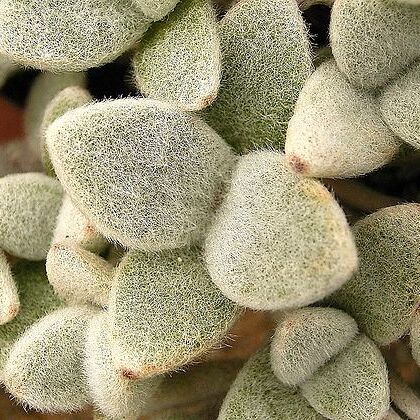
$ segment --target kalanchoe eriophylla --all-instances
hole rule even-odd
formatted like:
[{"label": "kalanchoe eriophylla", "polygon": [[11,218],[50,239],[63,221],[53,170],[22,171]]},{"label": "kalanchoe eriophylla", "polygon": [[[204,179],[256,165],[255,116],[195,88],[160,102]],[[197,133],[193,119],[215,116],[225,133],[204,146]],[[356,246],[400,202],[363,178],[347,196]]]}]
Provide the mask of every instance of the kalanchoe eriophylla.
[{"label": "kalanchoe eriophylla", "polygon": [[0,53],[23,65],[51,71],[80,71],[99,66],[112,61],[131,47],[143,35],[152,20],[144,16],[138,5],[129,0],[80,0],[76,2],[67,0],[57,0],[53,2],[40,2],[36,0],[28,0],[23,3],[18,0],[5,0],[0,7]]},{"label": "kalanchoe eriophylla", "polygon": [[122,99],[92,104],[68,112],[53,123],[47,131],[47,144],[56,173],[64,188],[71,197],[75,206],[80,209],[103,235],[127,247],[144,250],[160,250],[184,246],[199,242],[203,237],[214,210],[222,196],[225,182],[229,179],[235,156],[226,143],[204,122],[197,117],[162,102],[144,99]]},{"label": "kalanchoe eriophylla", "polygon": [[394,0],[336,0],[332,8],[330,31],[330,37],[333,54],[341,71],[347,76],[351,83],[363,88],[370,89],[381,87],[394,78],[408,65],[420,57],[420,8],[411,6]]},{"label": "kalanchoe eriophylla", "polygon": [[358,334],[357,325],[351,317],[343,312],[332,308],[303,308],[284,314],[276,330],[271,346],[271,365],[276,376],[287,385],[298,385],[303,395],[317,412],[330,419],[363,420],[373,420],[382,418],[389,408],[389,390],[386,364],[379,350],[373,342],[362,334]]},{"label": "kalanchoe eriophylla", "polygon": [[207,106],[216,98],[220,84],[221,72],[221,53],[215,12],[211,0],[192,0],[181,2],[165,21],[155,23],[142,40],[133,59],[134,75],[139,90],[148,97],[172,102],[186,110],[198,110]]},{"label": "kalanchoe eriophylla", "polygon": [[218,418],[218,420],[255,420],[278,419],[309,420],[321,420],[324,418],[315,411],[301,394],[298,388],[289,387],[281,383],[274,374],[271,368],[270,361],[270,347],[266,346],[251,357],[241,370],[232,385],[222,405]]},{"label": "kalanchoe eriophylla", "polygon": [[339,288],[350,278],[357,266],[357,253],[351,233],[342,210],[325,187],[317,181],[299,176],[290,169],[283,154],[279,152],[260,151],[241,157],[233,174],[229,191],[223,201],[209,230],[205,245],[205,260],[212,279],[226,296],[241,305],[260,310],[276,310],[304,306],[323,298]]},{"label": "kalanchoe eriophylla", "polygon": [[354,87],[339,70],[334,60],[327,60],[310,77],[302,89],[295,107],[293,116],[289,122],[285,147],[286,156],[291,165],[296,172],[307,176],[318,177],[353,177],[372,171],[389,162],[397,153],[401,143],[382,120],[378,105],[374,96],[370,93]]}]

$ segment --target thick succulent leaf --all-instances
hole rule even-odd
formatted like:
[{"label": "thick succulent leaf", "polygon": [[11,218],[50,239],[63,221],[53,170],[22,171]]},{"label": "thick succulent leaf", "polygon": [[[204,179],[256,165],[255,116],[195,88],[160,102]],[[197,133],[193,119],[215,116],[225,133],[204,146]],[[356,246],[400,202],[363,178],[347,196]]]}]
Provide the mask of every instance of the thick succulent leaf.
[{"label": "thick succulent leaf", "polygon": [[206,111],[204,115],[209,124],[229,143],[239,150],[243,151],[267,145],[279,148],[284,145],[287,124],[292,114],[293,108],[302,87],[312,70],[309,41],[303,20],[295,0],[249,0],[240,2],[231,8],[221,21],[219,29],[222,47],[222,82],[217,100]]},{"label": "thick succulent leaf", "polygon": [[368,336],[381,345],[386,345],[398,339],[408,331],[420,301],[420,204],[405,204],[382,209],[357,222],[353,229],[360,262],[358,272],[339,290],[330,297],[329,302],[343,309],[355,318],[360,329],[364,331]]},{"label": "thick succulent leaf", "polygon": [[225,295],[237,303],[254,309],[271,310],[281,310],[308,305],[326,296],[336,290],[351,277],[357,265],[356,248],[343,212],[326,188],[319,182],[296,175],[289,167],[283,154],[270,151],[253,152],[241,158],[233,175],[230,189],[221,205],[207,236],[205,250],[205,259],[212,279]]},{"label": "thick succulent leaf", "polygon": [[84,342],[86,332],[90,320],[94,315],[96,311],[87,307],[71,307],[57,310],[44,317],[31,326],[14,345],[10,352],[9,356],[4,368],[4,381],[6,388],[17,401],[37,410],[48,412],[73,411],[78,410],[86,406],[88,402],[87,386],[83,372]]},{"label": "thick succulent leaf", "polygon": [[347,79],[340,71],[333,60],[329,60],[321,65],[311,76],[301,92],[288,127],[285,149],[288,160],[296,172],[313,177],[353,177],[372,171],[389,162],[397,152],[401,143],[382,120],[375,97],[369,93],[353,87]]},{"label": "thick succulent leaf", "polygon": [[336,0],[332,9],[330,31],[330,37],[333,54],[341,71],[346,75],[353,84],[369,89],[385,85],[389,80],[394,78],[408,65],[420,56],[420,9],[394,0]]},{"label": "thick succulent leaf", "polygon": [[12,321],[0,326],[0,379],[2,382],[3,368],[13,344],[27,328],[44,315],[63,305],[61,301],[55,294],[46,277],[45,268],[43,263],[24,262],[18,262],[13,268],[13,273],[18,289],[20,301],[20,310],[18,314]]},{"label": "thick succulent leaf", "polygon": [[136,419],[143,414],[147,405],[156,391],[157,388],[163,379],[163,376],[158,376],[150,379],[142,380],[131,380],[122,376],[115,370],[112,359],[110,342],[108,336],[108,314],[104,312],[95,317],[91,322],[86,335],[85,354],[85,368],[90,394],[96,407],[108,418],[117,420],[123,418]]},{"label": "thick succulent leaf", "polygon": [[415,148],[420,149],[420,61],[408,69],[405,73],[385,87],[381,92],[379,97],[380,107],[384,120],[393,131],[403,140]]},{"label": "thick succulent leaf", "polygon": [[34,0],[3,0],[0,6],[0,52],[23,65],[51,71],[79,71],[98,66],[110,62],[132,46],[142,35],[146,30],[150,21],[131,0],[79,0],[75,2],[68,0],[42,1]]},{"label": "thick succulent leaf", "polygon": [[114,269],[106,260],[97,255],[85,250],[70,240],[60,243],[55,243],[48,252],[46,266],[49,281],[58,295],[69,302],[74,303],[84,303],[107,307],[108,303],[111,286],[113,281]]},{"label": "thick succulent leaf", "polygon": [[51,158],[58,177],[75,204],[102,234],[128,247],[146,250],[156,250],[181,247],[201,240],[234,162],[234,155],[225,142],[208,126],[196,116],[179,110],[165,103],[143,99],[122,99],[89,105],[69,112],[54,122],[47,131],[47,141]]},{"label": "thick succulent leaf", "polygon": [[55,172],[51,162],[46,144],[46,138],[45,140],[46,131],[50,124],[70,110],[75,109],[88,103],[93,99],[89,92],[81,86],[71,86],[64,89],[55,96],[48,105],[45,110],[40,128],[40,137],[41,139],[40,144],[42,161],[46,173],[51,176],[55,176]]},{"label": "thick succulent leaf", "polygon": [[289,312],[283,315],[274,335],[271,346],[271,365],[274,372],[280,381],[290,386],[297,385],[308,379],[322,366],[346,347],[359,331],[354,320],[344,312],[332,308],[308,307]]},{"label": "thick succulent leaf", "polygon": [[245,365],[239,373],[224,401],[219,414],[218,420],[265,420],[270,419],[293,420],[321,420],[323,417],[314,410],[300,393],[299,388],[291,388],[284,385],[279,381],[271,370],[270,361],[270,348],[267,346],[256,353]]},{"label": "thick succulent leaf", "polygon": [[240,312],[235,304],[223,296],[211,280],[197,249],[153,253],[129,252],[118,266],[110,300],[110,328],[113,359],[116,367],[123,376],[134,378],[144,378],[176,369],[198,358],[223,341]]},{"label": "thick succulent leaf", "polygon": [[328,363],[322,367],[308,380],[300,386],[303,395],[316,410],[324,416],[332,420],[374,420],[383,418],[389,409],[389,387],[386,363],[377,347],[370,339],[363,335],[358,335],[349,346]]},{"label": "thick succulent leaf", "polygon": [[63,193],[59,182],[43,174],[35,173],[27,173],[23,174],[9,175],[0,179],[0,248],[15,256],[31,260],[41,260],[46,258],[58,214],[62,201]]},{"label": "thick succulent leaf", "polygon": [[154,24],[144,37],[133,60],[134,74],[139,90],[148,97],[166,101],[173,102],[182,108],[188,110],[199,110],[209,105],[216,97],[219,87],[221,75],[221,54],[215,13],[211,0],[192,0],[181,2],[166,20]]}]

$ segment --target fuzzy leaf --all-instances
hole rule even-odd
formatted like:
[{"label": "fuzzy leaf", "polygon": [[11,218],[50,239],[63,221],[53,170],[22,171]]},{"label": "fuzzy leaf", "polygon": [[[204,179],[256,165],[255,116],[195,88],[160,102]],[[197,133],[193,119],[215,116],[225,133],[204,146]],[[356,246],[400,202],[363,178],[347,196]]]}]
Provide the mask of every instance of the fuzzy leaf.
[{"label": "fuzzy leaf", "polygon": [[218,420],[265,420],[270,419],[293,420],[320,420],[324,418],[313,410],[297,388],[291,388],[284,385],[277,379],[271,370],[270,363],[270,350],[268,346],[259,351],[247,362],[239,373],[224,401],[219,415]]},{"label": "fuzzy leaf", "polygon": [[387,412],[389,408],[389,390],[387,368],[384,360],[379,350],[373,342],[364,335],[358,335],[349,346],[328,363],[319,369],[311,378],[301,385],[302,394],[317,411],[329,419],[338,420],[372,420],[381,419]]},{"label": "fuzzy leaf", "polygon": [[110,325],[113,359],[116,367],[123,376],[134,378],[145,378],[176,369],[196,359],[223,341],[240,312],[236,305],[223,296],[211,281],[197,249],[171,251],[164,253],[151,253],[129,252],[117,268],[115,282],[112,289],[110,300]]},{"label": "fuzzy leaf", "polygon": [[262,151],[243,156],[240,160],[233,175],[230,189],[221,205],[207,236],[205,250],[205,259],[212,279],[227,297],[241,305],[255,309],[270,310],[281,310],[307,305],[321,299],[336,290],[351,277],[357,265],[356,249],[343,212],[326,188],[317,181],[300,177],[289,168],[282,152]]},{"label": "fuzzy leaf", "polygon": [[20,302],[20,310],[16,317],[10,322],[0,326],[0,379],[2,382],[2,370],[9,354],[10,350],[14,343],[27,328],[36,321],[47,313],[62,306],[62,302],[55,294],[46,277],[44,263],[20,262],[13,267],[13,274],[18,290]]},{"label": "fuzzy leaf", "polygon": [[3,0],[0,7],[0,52],[18,63],[44,70],[55,71],[79,71],[98,66],[112,61],[132,46],[142,35],[146,30],[150,22],[141,11],[131,0],[80,0],[76,1],[64,0],[46,1],[40,2],[36,0]]},{"label": "fuzzy leaf", "polygon": [[206,111],[204,115],[209,124],[229,143],[239,150],[244,151],[263,146],[272,146],[279,148],[284,145],[287,123],[291,116],[295,102],[302,87],[312,70],[309,41],[303,20],[295,0],[249,0],[240,2],[231,8],[221,21],[219,29],[222,47],[222,82],[217,100]]},{"label": "fuzzy leaf", "polygon": [[271,346],[271,366],[279,380],[289,386],[298,385],[308,379],[321,367],[346,347],[358,332],[357,324],[350,316],[341,311],[331,308],[316,308],[308,307],[286,313],[282,318],[275,332]]},{"label": "fuzzy leaf", "polygon": [[210,0],[191,0],[181,2],[165,21],[155,23],[140,43],[138,51],[133,59],[134,74],[138,88],[142,93],[151,98],[173,102],[182,108],[188,110],[199,110],[209,105],[215,98],[219,88],[221,73],[221,58],[219,38],[217,32],[216,16]]},{"label": "fuzzy leaf", "polygon": [[414,65],[405,73],[385,87],[379,96],[380,108],[384,120],[393,131],[403,140],[419,150],[420,148],[420,62]]},{"label": "fuzzy leaf", "polygon": [[0,248],[15,256],[31,260],[40,260],[45,259],[51,241],[63,194],[59,182],[43,174],[35,173],[26,173],[24,174],[9,175],[0,179]]},{"label": "fuzzy leaf", "polygon": [[304,175],[315,177],[351,177],[360,175],[374,170],[390,161],[398,151],[401,143],[393,134],[382,120],[375,97],[369,93],[353,87],[346,78],[339,70],[333,60],[329,60],[321,65],[309,79],[301,92],[288,127],[285,149],[288,160],[295,171]]},{"label": "fuzzy leaf", "polygon": [[109,295],[113,279],[114,271],[113,267],[105,260],[99,256],[83,249],[77,245],[68,240],[66,242],[60,243],[55,243],[48,252],[46,266],[49,281],[58,295],[69,302],[76,303],[86,303],[93,304],[104,307],[108,306]]},{"label": "fuzzy leaf", "polygon": [[222,192],[224,182],[229,176],[234,160],[234,155],[224,141],[209,127],[196,116],[178,110],[162,102],[140,99],[123,99],[94,104],[69,112],[54,122],[47,131],[47,139],[50,155],[58,177],[75,204],[102,234],[128,247],[145,250],[156,250],[181,247],[199,241],[202,237]]},{"label": "fuzzy leaf", "polygon": [[341,71],[346,75],[353,84],[369,89],[383,86],[391,79],[395,77],[408,65],[420,57],[420,9],[391,0],[336,0],[332,8],[330,30],[330,37],[333,54]]},{"label": "fuzzy leaf", "polygon": [[359,254],[360,264],[358,272],[338,291],[330,297],[329,302],[343,309],[354,317],[360,329],[364,331],[368,336],[381,345],[386,345],[398,339],[408,331],[420,301],[420,251],[419,247],[420,239],[420,204],[407,204],[385,208],[378,211],[357,222],[353,228],[356,244]]}]

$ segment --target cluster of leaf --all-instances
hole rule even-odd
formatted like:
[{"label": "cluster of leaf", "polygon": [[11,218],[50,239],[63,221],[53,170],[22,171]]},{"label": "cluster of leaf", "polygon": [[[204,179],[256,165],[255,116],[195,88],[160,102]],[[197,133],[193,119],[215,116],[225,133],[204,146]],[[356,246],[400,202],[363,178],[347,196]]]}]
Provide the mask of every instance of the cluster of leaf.
[{"label": "cluster of leaf", "polygon": [[[331,55],[314,70],[310,36],[296,0],[243,0],[236,3],[220,18],[210,0],[123,0],[39,1],[4,0],[0,5],[0,84],[27,65],[42,70],[31,87],[25,110],[25,139],[2,146],[0,161],[0,344],[0,381],[17,401],[30,408],[46,412],[73,412],[93,404],[100,419],[203,419],[215,408],[219,420],[396,419],[400,414],[417,419],[420,400],[401,379],[389,373],[378,346],[388,344],[410,332],[413,356],[420,365],[420,205],[413,203],[384,208],[359,220],[351,227],[334,196],[317,177],[355,177],[386,165],[402,151],[413,154],[420,144],[420,7],[415,0],[336,0],[331,8]],[[245,364],[237,376],[238,363],[204,361],[208,352],[225,345],[244,308],[271,312],[279,321],[272,340]],[[87,70],[110,62],[123,54],[131,62],[132,80],[139,93],[136,97],[95,100],[88,89]]]}]

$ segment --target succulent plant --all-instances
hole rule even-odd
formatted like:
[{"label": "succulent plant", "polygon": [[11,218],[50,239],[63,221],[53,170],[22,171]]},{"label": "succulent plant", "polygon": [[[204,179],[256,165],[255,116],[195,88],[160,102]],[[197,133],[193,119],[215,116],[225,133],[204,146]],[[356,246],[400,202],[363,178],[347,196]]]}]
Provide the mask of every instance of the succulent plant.
[{"label": "succulent plant", "polygon": [[[59,92],[68,87],[73,86],[78,86],[83,87],[86,83],[86,74],[74,72],[54,73],[45,72],[38,75],[30,89],[26,102],[24,117],[24,125],[26,138],[33,153],[37,156],[42,156],[41,142],[42,136],[41,129],[45,112],[49,104]],[[1,8],[0,15],[1,17]]]},{"label": "succulent plant", "polygon": [[187,110],[199,110],[209,105],[217,95],[219,87],[221,74],[221,53],[215,13],[210,0],[192,0],[181,2],[166,20],[154,24],[140,43],[139,48],[133,59],[134,74],[138,88],[142,93],[151,98],[172,102]]},{"label": "succulent plant", "polygon": [[[420,362],[420,189],[420,0],[0,0],[0,384],[23,409],[80,418],[76,411],[91,412],[97,420],[383,420],[420,419],[419,376],[413,365]],[[414,360],[403,361],[410,348]]]},{"label": "succulent plant", "polygon": [[418,41],[420,37],[420,9],[394,0],[336,0],[332,8],[330,32],[331,47],[338,66],[353,84],[368,89],[374,89],[382,86],[395,77],[407,66],[420,57],[420,45]]},{"label": "succulent plant", "polygon": [[416,62],[413,66],[408,69],[405,73],[398,78],[387,85],[380,94],[379,98],[380,108],[384,120],[393,131],[403,140],[415,148],[420,149],[420,120],[419,116],[420,110],[420,103],[419,99],[420,93],[420,62]]},{"label": "succulent plant", "polygon": [[283,383],[290,386],[300,385],[312,376],[315,372],[332,358],[345,349],[358,333],[358,328],[356,323],[350,316],[343,312],[332,308],[315,308],[309,307],[291,311],[284,315],[282,320],[276,330],[273,339],[271,347],[271,362],[273,371],[279,380]]},{"label": "succulent plant", "polygon": [[45,141],[45,136],[47,128],[58,118],[63,115],[68,111],[79,107],[88,103],[93,99],[89,92],[84,88],[80,86],[69,86],[58,93],[49,103],[45,110],[42,121],[41,126],[39,127],[41,139],[40,144],[42,161],[46,173],[51,176],[55,176],[55,172],[50,159]]},{"label": "succulent plant", "polygon": [[359,326],[368,336],[381,345],[386,345],[396,340],[408,332],[418,306],[420,295],[420,269],[418,264],[419,258],[420,223],[419,222],[420,208],[419,204],[405,204],[382,209],[357,222],[353,228],[353,232],[359,254],[359,270],[344,286],[329,298],[329,302],[343,309],[355,318]]},{"label": "succulent plant", "polygon": [[299,92],[312,70],[309,41],[303,20],[295,0],[249,0],[236,3],[221,20],[219,29],[222,48],[222,82],[218,97],[212,105],[205,111],[204,116],[211,126],[229,143],[242,152],[263,146],[282,147],[284,143],[287,125]]},{"label": "succulent plant", "polygon": [[[80,409],[86,406],[88,402],[87,386],[83,372],[84,338],[90,319],[95,315],[95,310],[87,307],[67,307],[69,308],[58,309],[38,321],[28,328],[11,349],[3,371],[4,383],[8,391],[21,403],[42,411],[49,412],[72,411]],[[46,362],[45,355],[49,355]]]},{"label": "succulent plant", "polygon": [[163,102],[141,99],[124,99],[93,104],[69,112],[54,122],[47,131],[47,140],[49,151],[57,176],[77,207],[81,210],[103,235],[128,247],[145,250],[156,250],[180,247],[198,242],[203,236],[214,208],[223,191],[223,184],[229,176],[234,160],[234,155],[224,141],[209,127],[197,117],[179,110]]},{"label": "succulent plant", "polygon": [[240,159],[232,177],[230,189],[220,207],[206,239],[205,260],[212,279],[225,295],[240,305],[261,310],[276,310],[304,306],[323,298],[339,288],[349,279],[357,266],[357,255],[355,246],[343,212],[323,185],[317,181],[300,177],[290,169],[282,152],[260,151],[245,155]]},{"label": "succulent plant", "polygon": [[137,251],[129,251],[117,268],[109,305],[110,319],[109,323],[111,344],[114,364],[122,376],[135,379],[148,377],[174,370],[195,360],[223,341],[240,312],[239,308],[222,294],[212,282],[200,257],[199,249],[186,249],[157,253],[144,253]]},{"label": "succulent plant", "polygon": [[26,262],[21,261],[14,265],[13,270],[13,275],[17,286],[20,303],[20,308],[19,312],[15,318],[9,322],[0,326],[0,381],[3,382],[3,368],[13,345],[25,331],[29,327],[40,318],[63,305],[61,301],[54,293],[52,288],[48,282],[45,271],[44,263],[38,262]]},{"label": "succulent plant", "polygon": [[150,23],[150,19],[146,18],[139,7],[130,0],[81,0],[76,3],[68,0],[62,0],[41,3],[36,0],[28,0],[23,3],[18,0],[7,0],[0,6],[0,53],[23,65],[51,71],[80,71],[107,63],[116,58],[131,47],[143,34]]},{"label": "succulent plant", "polygon": [[73,303],[80,303],[93,304],[104,307],[108,307],[109,296],[113,280],[114,268],[104,259],[97,255],[92,253],[69,241],[61,243],[54,243],[47,254],[46,267],[49,281],[53,286],[55,291],[60,297]]},{"label": "succulent plant", "polygon": [[334,60],[328,60],[322,64],[311,76],[301,91],[291,119],[288,126],[285,150],[287,158],[294,169],[301,174],[314,177],[353,177],[372,171],[389,162],[397,153],[401,143],[382,120],[379,108],[373,95],[351,85],[346,76],[341,73]]},{"label": "succulent plant", "polygon": [[43,174],[37,173],[26,173],[9,175],[0,179],[0,248],[15,256],[35,261],[45,259],[53,234],[55,224],[62,201],[63,193],[59,182]]}]

